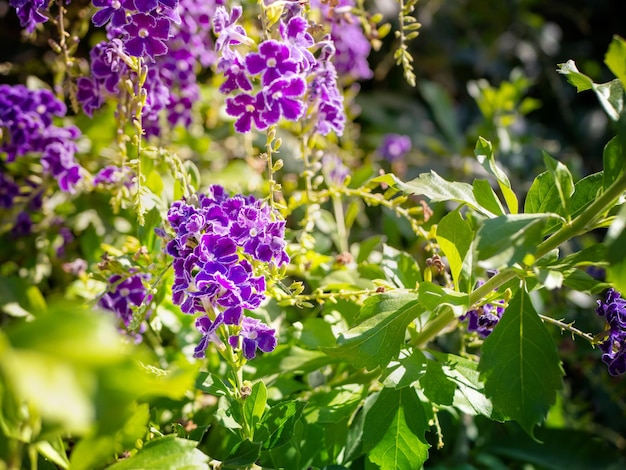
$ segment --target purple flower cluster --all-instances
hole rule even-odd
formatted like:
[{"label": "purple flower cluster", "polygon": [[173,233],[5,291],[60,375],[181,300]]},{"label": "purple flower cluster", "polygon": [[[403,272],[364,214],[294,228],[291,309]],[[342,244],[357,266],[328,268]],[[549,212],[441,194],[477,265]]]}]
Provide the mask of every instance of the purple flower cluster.
[{"label": "purple flower cluster", "polygon": [[620,293],[611,288],[607,292],[604,300],[598,300],[597,314],[605,318],[609,326],[608,335],[606,339],[599,346],[603,353],[602,358],[603,362],[607,364],[609,373],[614,376],[626,373],[626,301],[621,297]]},{"label": "purple flower cluster", "polygon": [[232,326],[238,333],[228,340],[232,346],[241,337],[243,353],[247,359],[253,358],[256,346],[266,352],[273,350],[277,341],[268,339],[268,335],[274,336],[274,331],[262,323],[245,319],[244,310],[253,310],[259,307],[265,298],[265,278],[261,275],[256,275],[255,268],[264,264],[279,266],[289,262],[284,239],[285,222],[279,219],[268,205],[252,196],[229,196],[221,186],[213,185],[206,194],[198,194],[193,201],[175,201],[168,212],[168,222],[176,234],[166,245],[166,252],[174,258],[174,284],[172,290],[174,304],[180,305],[182,311],[189,314],[201,313],[195,324],[203,338],[195,349],[195,357],[203,357],[209,342],[219,342],[216,333],[221,325]]},{"label": "purple flower cluster", "polygon": [[371,51],[371,44],[364,34],[357,17],[349,11],[355,6],[354,0],[341,0],[331,8],[331,3],[320,0],[311,0],[311,6],[321,10],[325,18],[331,25],[331,38],[336,50],[333,60],[335,67],[340,75],[350,77],[354,80],[372,79],[373,73],[369,66],[367,59]]},{"label": "purple flower cluster", "polygon": [[15,9],[20,22],[21,26],[26,29],[28,33],[32,33],[35,29],[37,25],[48,21],[48,16],[45,14],[48,12],[49,0],[9,0],[9,5]]},{"label": "purple flower cluster", "polygon": [[378,149],[378,153],[386,160],[390,162],[395,162],[400,160],[411,150],[412,144],[410,137],[406,135],[394,134],[386,134],[383,138],[381,143]]},{"label": "purple flower cluster", "polygon": [[[103,8],[94,15],[93,20],[96,25],[108,24],[109,40],[96,45],[91,52],[91,76],[79,78],[77,97],[87,115],[91,116],[94,111],[100,108],[109,96],[123,101],[124,91],[120,84],[123,79],[137,80],[136,73],[131,70],[124,58],[126,54],[145,57],[152,61],[144,85],[147,103],[142,110],[143,127],[146,135],[157,136],[161,134],[161,114],[165,113],[168,124],[172,127],[178,125],[189,126],[192,121],[192,106],[200,97],[196,77],[200,67],[207,67],[216,61],[211,34],[211,19],[214,15],[217,5],[216,1],[186,0],[159,2],[141,1],[94,0],[94,5]],[[152,26],[157,30],[154,34],[150,33]],[[154,9],[144,12],[154,4]]]},{"label": "purple flower cluster", "polygon": [[468,320],[467,330],[470,332],[476,332],[483,338],[489,336],[501,318],[504,311],[504,307],[496,304],[486,304],[478,308],[470,310],[464,315],[460,317],[460,321]]},{"label": "purple flower cluster", "polygon": [[118,186],[120,185],[128,187],[132,186],[132,181],[134,177],[134,173],[130,168],[125,166],[121,167],[113,165],[109,165],[100,170],[95,176],[93,182],[94,185],[101,185],[107,187]]},{"label": "purple flower cluster", "polygon": [[243,27],[237,24],[242,12],[241,7],[233,7],[230,13],[223,7],[218,7],[214,21],[214,31],[218,37],[215,48],[219,55],[217,68],[226,78],[220,88],[221,93],[234,95],[226,98],[226,113],[236,119],[234,128],[237,132],[246,133],[254,127],[259,130],[263,130],[283,119],[294,122],[303,118],[309,108],[314,110],[318,133],[327,134],[333,129],[338,135],[342,133],[345,120],[342,97],[337,87],[336,72],[332,63],[328,62],[328,52],[322,53],[317,59],[310,50],[324,46],[325,51],[334,50],[327,40],[316,44],[308,29],[310,24],[303,16],[303,9],[295,4],[286,9],[279,23],[279,36],[260,43],[256,51],[249,53],[244,57],[236,46],[244,45],[251,46],[255,43],[248,37]]},{"label": "purple flower cluster", "polygon": [[134,332],[127,331],[133,317],[133,310],[145,303],[150,302],[152,298],[144,284],[145,275],[139,274],[134,274],[124,279],[117,274],[110,277],[108,281],[111,287],[99,300],[98,305],[104,309],[113,312],[116,316],[119,322],[119,327],[120,331],[130,334],[135,340],[135,342],[141,342],[143,333],[146,329],[146,325],[142,324],[138,331]]},{"label": "purple flower cluster", "polygon": [[63,117],[66,113],[66,106],[47,90],[31,90],[21,85],[12,86],[0,84],[0,127],[6,135],[0,142],[0,153],[6,153],[8,163],[13,162],[18,157],[33,153],[41,155],[41,162],[44,172],[57,180],[61,191],[72,192],[80,179],[82,170],[75,158],[77,148],[74,141],[80,136],[80,131],[75,126],[59,127],[53,123],[54,117]]}]

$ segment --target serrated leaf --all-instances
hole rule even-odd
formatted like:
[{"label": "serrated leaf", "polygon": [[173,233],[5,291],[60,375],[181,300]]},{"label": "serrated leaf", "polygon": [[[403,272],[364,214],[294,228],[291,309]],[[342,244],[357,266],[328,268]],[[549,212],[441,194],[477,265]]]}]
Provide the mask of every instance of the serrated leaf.
[{"label": "serrated leaf", "polygon": [[544,227],[549,219],[556,216],[554,214],[515,214],[485,220],[475,236],[475,248],[479,264],[486,268],[501,269],[522,262],[528,255],[533,256],[537,247],[542,240]]},{"label": "serrated leaf", "polygon": [[257,427],[266,409],[267,401],[267,389],[262,380],[253,385],[251,393],[245,400],[243,406],[243,416],[245,421],[253,432]]},{"label": "serrated leaf", "polygon": [[535,310],[527,293],[520,288],[514,295],[500,321],[489,336],[485,339],[479,364],[479,370],[485,382],[485,394],[491,398],[494,406],[505,418],[517,421],[529,435],[533,436],[534,426],[543,421],[551,405],[555,402],[557,391],[561,388],[563,372],[553,339]]},{"label": "serrated leaf", "polygon": [[[436,238],[439,245],[443,252],[447,257],[453,279],[455,282],[455,288],[459,291],[461,273],[462,273],[464,262],[467,262],[468,254],[471,257],[470,249],[473,237],[473,232],[468,221],[464,220],[458,210],[454,210],[443,217],[437,225],[437,231]],[[468,266],[471,266],[471,259]]]},{"label": "serrated leaf", "polygon": [[385,366],[397,355],[404,340],[406,329],[410,322],[422,312],[423,308],[415,299],[405,304],[397,310],[383,311],[372,316],[362,323],[339,336],[336,348],[324,348],[325,352],[332,357],[339,358],[349,362],[356,367],[364,367],[369,370]]},{"label": "serrated leaf", "polygon": [[128,470],[151,469],[191,470],[195,469],[202,470],[206,469],[209,457],[196,448],[197,442],[179,438],[172,435],[168,435],[149,441],[134,455],[107,467],[108,470]]},{"label": "serrated leaf", "polygon": [[428,428],[426,416],[422,405],[415,392],[412,388],[383,389],[365,417],[363,437],[363,448],[370,461],[378,465],[381,469],[420,468],[428,458],[428,451],[429,445],[424,436],[425,432]]},{"label": "serrated leaf", "polygon": [[624,84],[626,85],[626,41],[622,38],[616,35],[614,35],[612,40],[606,53],[604,62],[615,76]]},{"label": "serrated leaf", "polygon": [[491,174],[496,177],[498,184],[506,202],[510,213],[514,214],[518,213],[518,202],[517,197],[511,187],[510,181],[502,169],[497,166],[495,159],[491,142],[481,137],[480,136],[476,144],[474,154],[481,165]]},{"label": "serrated leaf", "polygon": [[473,180],[473,194],[478,204],[486,210],[497,216],[500,215],[504,215],[504,209],[501,203],[491,185],[487,180],[479,179]]},{"label": "serrated leaf", "polygon": [[454,201],[467,205],[477,211],[482,213],[488,217],[493,214],[481,208],[474,197],[472,186],[466,183],[458,182],[450,182],[439,176],[436,172],[431,170],[431,172],[420,174],[419,177],[406,183],[402,182],[394,174],[387,174],[373,179],[372,183],[383,183],[407,194],[426,196],[431,202]]}]

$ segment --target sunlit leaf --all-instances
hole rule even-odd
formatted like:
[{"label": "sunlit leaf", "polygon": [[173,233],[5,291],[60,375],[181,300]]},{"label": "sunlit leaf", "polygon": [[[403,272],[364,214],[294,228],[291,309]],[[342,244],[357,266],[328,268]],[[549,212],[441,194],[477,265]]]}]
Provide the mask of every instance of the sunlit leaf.
[{"label": "sunlit leaf", "polygon": [[181,470],[206,469],[209,457],[196,448],[197,442],[178,438],[172,435],[169,435],[148,441],[135,455],[123,460],[121,460],[107,468],[107,470],[116,470],[161,469]]},{"label": "sunlit leaf", "polygon": [[415,299],[406,303],[397,310],[381,311],[370,317],[362,323],[339,336],[336,347],[323,349],[331,356],[342,359],[357,367],[364,367],[369,370],[387,365],[393,357],[397,355],[404,340],[406,329],[410,322],[422,312],[423,308]]}]

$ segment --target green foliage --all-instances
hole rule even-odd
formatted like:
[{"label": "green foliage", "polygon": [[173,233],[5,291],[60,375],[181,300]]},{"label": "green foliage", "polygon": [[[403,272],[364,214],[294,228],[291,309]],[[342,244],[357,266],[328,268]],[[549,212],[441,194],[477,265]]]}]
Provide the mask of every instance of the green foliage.
[{"label": "green foliage", "polygon": [[539,318],[528,295],[523,289],[519,289],[510,302],[502,319],[489,337],[484,342],[479,368],[485,382],[485,393],[491,400],[498,413],[506,418],[516,420],[532,437],[534,426],[544,419],[550,406],[555,402],[557,392],[561,387],[563,373],[554,343],[546,327]]}]

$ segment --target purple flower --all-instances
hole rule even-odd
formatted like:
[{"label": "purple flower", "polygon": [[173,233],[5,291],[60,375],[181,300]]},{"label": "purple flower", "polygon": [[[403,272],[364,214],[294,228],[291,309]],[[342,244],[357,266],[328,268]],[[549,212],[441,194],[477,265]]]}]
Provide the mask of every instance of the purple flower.
[{"label": "purple flower", "polygon": [[125,42],[125,49],[131,56],[141,57],[145,55],[153,60],[156,57],[167,53],[168,49],[165,40],[169,39],[170,31],[170,20],[166,18],[155,18],[149,15],[141,13],[137,13],[130,18],[131,22],[123,27],[124,31],[128,34],[129,38]]},{"label": "purple flower", "polygon": [[599,346],[603,353],[602,358],[603,362],[607,364],[609,373],[614,376],[620,375],[626,373],[626,300],[622,299],[620,293],[612,288],[607,291],[604,300],[597,301],[598,305],[596,313],[605,318],[609,326],[608,335],[606,340],[602,342]]},{"label": "purple flower", "polygon": [[264,352],[270,352],[274,350],[277,344],[275,334],[275,330],[270,328],[259,320],[249,317],[244,317],[242,321],[241,328],[238,336],[231,336],[228,343],[234,348],[241,348],[246,359],[250,360],[255,358],[257,348]]},{"label": "purple flower", "polygon": [[92,16],[92,21],[95,26],[99,27],[103,26],[110,21],[112,26],[119,27],[124,26],[127,22],[127,14],[135,10],[131,0],[92,0],[93,5],[100,9]]},{"label": "purple flower", "polygon": [[261,114],[265,111],[265,95],[261,92],[253,96],[245,93],[238,94],[234,97],[230,97],[226,99],[226,113],[231,116],[237,118],[234,126],[236,131],[240,133],[245,133],[250,132],[253,123],[258,130],[264,130],[269,126]]},{"label": "purple flower", "polygon": [[112,186],[121,184],[124,186],[129,187],[132,183],[132,179],[134,175],[133,171],[128,167],[121,167],[113,165],[109,165],[100,170],[95,176],[93,182],[94,185]]},{"label": "purple flower", "polygon": [[26,29],[28,33],[32,33],[36,29],[37,25],[48,21],[48,16],[44,14],[48,11],[49,2],[45,0],[9,0],[9,5],[15,8],[22,27]]},{"label": "purple flower", "polygon": [[[204,357],[204,352],[209,342],[215,342],[217,323],[238,328],[247,322],[244,311],[257,309],[265,299],[265,277],[254,274],[260,262],[279,266],[288,262],[289,258],[285,251],[286,244],[284,239],[285,223],[268,205],[252,196],[228,195],[221,186],[213,185],[207,193],[194,195],[191,201],[175,201],[168,212],[168,221],[174,233],[171,237],[163,229],[156,232],[167,240],[165,252],[173,257],[174,279],[172,290],[172,301],[188,314],[203,313],[195,325],[203,337],[194,354],[198,357]],[[262,348],[269,349],[268,340],[261,338]],[[207,315],[217,319],[212,322]]]},{"label": "purple flower", "polygon": [[220,51],[233,45],[251,42],[244,28],[240,25],[236,24],[242,14],[242,10],[241,6],[234,6],[229,14],[224,6],[218,6],[215,12],[213,23],[213,29],[218,38],[215,45],[215,50]]},{"label": "purple flower", "polygon": [[252,91],[252,85],[248,76],[245,70],[244,60],[238,52],[225,49],[223,52],[218,65],[218,70],[224,74],[225,80],[219,89],[221,93],[226,94],[239,89],[247,91]]},{"label": "purple flower", "polygon": [[483,339],[490,335],[493,329],[501,318],[505,308],[500,305],[486,304],[478,308],[468,311],[466,314],[460,317],[461,321],[468,319],[467,331],[471,332],[477,332]]},{"label": "purple flower", "polygon": [[301,16],[294,16],[289,19],[287,23],[281,21],[280,26],[280,33],[282,38],[290,44],[290,54],[293,59],[299,66],[299,72],[306,72],[315,64],[316,60],[309,48],[313,46],[315,42],[311,34],[308,32],[309,24],[307,20]]},{"label": "purple flower", "polygon": [[222,343],[219,337],[216,333],[217,328],[222,324],[222,318],[219,314],[215,320],[216,321],[212,321],[206,316],[202,316],[196,319],[195,325],[197,330],[202,334],[202,338],[196,347],[195,347],[193,356],[196,358],[206,358],[206,350],[210,342],[218,344]]},{"label": "purple flower", "polygon": [[[145,275],[139,274],[134,274],[124,279],[119,275],[114,275],[109,278],[109,283],[111,287],[99,300],[98,305],[104,309],[113,312],[120,322],[120,330],[126,331],[132,320],[134,309],[146,303],[151,301],[152,297],[148,292],[143,282]],[[141,335],[145,329],[145,325],[137,332],[133,334],[137,343],[141,341]]]},{"label": "purple flower", "polygon": [[390,162],[395,162],[400,160],[411,150],[412,144],[409,136],[397,134],[386,134],[383,139],[378,151],[383,158]]},{"label": "purple flower", "polygon": [[281,116],[291,121],[295,121],[303,116],[305,109],[303,101],[300,99],[304,94],[306,90],[306,84],[303,78],[299,76],[293,76],[289,78],[279,78],[275,80],[262,91],[265,96],[266,108],[261,115],[264,120],[270,125],[278,122]]},{"label": "purple flower", "polygon": [[14,86],[0,85],[0,126],[6,133],[6,138],[0,141],[0,152],[6,152],[8,162],[13,162],[16,158],[30,154],[40,154],[44,172],[58,180],[59,186],[63,191],[73,192],[76,184],[82,177],[82,170],[75,158],[77,148],[74,142],[80,135],[80,131],[74,126],[58,127],[53,124],[53,118],[66,115],[66,106],[48,90],[30,90],[20,85]]},{"label": "purple flower", "polygon": [[297,72],[298,66],[296,62],[290,58],[290,50],[287,44],[279,42],[275,40],[267,40],[260,44],[258,53],[252,53],[247,55],[245,59],[246,68],[250,74],[254,75],[261,74],[262,81],[261,82],[263,86],[268,86],[275,80],[288,74]]}]

